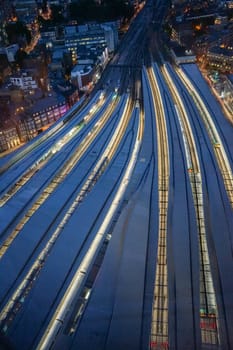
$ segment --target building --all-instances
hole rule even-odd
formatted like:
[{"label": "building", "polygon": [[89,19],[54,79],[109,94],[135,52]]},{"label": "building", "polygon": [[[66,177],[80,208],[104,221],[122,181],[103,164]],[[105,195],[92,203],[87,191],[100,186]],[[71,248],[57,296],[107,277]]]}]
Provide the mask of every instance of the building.
[{"label": "building", "polygon": [[4,20],[4,19],[0,21],[0,44],[1,46],[5,46],[9,44],[8,40],[8,36],[6,32],[5,25],[6,27],[6,22]]},{"label": "building", "polygon": [[71,74],[71,80],[74,85],[78,87],[79,90],[87,90],[90,83],[91,84],[92,84],[93,76],[93,70],[92,66],[84,65],[77,65],[72,69]]},{"label": "building", "polygon": [[171,54],[175,63],[178,65],[182,64],[191,63],[195,62],[196,61],[196,57],[191,50],[188,50],[184,47],[180,46],[176,46],[171,49]]},{"label": "building", "polygon": [[8,121],[5,126],[0,128],[0,152],[3,152],[16,147],[20,145],[21,143],[20,135],[18,131],[18,129],[15,124],[10,121]]},{"label": "building", "polygon": [[48,44],[55,42],[57,37],[57,28],[55,27],[50,27],[47,29],[42,29],[40,32],[40,42],[41,42],[47,45]]},{"label": "building", "polygon": [[77,102],[78,102],[80,95],[79,97],[79,92],[76,86],[75,86],[68,81],[58,81],[56,85],[56,89],[59,93],[65,97],[67,104],[68,102],[69,107],[71,107]]},{"label": "building", "polygon": [[228,17],[226,16],[217,16],[215,19],[214,24],[217,25],[224,25],[228,23]]},{"label": "building", "polygon": [[224,47],[220,47],[216,46],[218,47],[213,47],[208,50],[206,58],[206,64],[210,67],[219,71],[224,72],[233,72],[233,50]]},{"label": "building", "polygon": [[32,76],[29,76],[27,72],[22,72],[16,75],[12,75],[9,79],[12,84],[13,85],[25,91],[28,90],[33,90],[38,88],[36,81],[34,80]]},{"label": "building", "polygon": [[229,9],[233,9],[233,1],[232,0],[230,1],[226,1],[226,4]]},{"label": "building", "polygon": [[176,23],[172,25],[171,30],[171,40],[175,41],[176,42],[180,45],[184,45],[188,47],[191,47],[193,43],[194,38],[193,37],[193,32],[192,23],[190,22],[183,22],[181,23]]},{"label": "building", "polygon": [[37,13],[37,5],[35,0],[16,0],[15,3],[15,10],[19,18],[21,18],[25,16],[34,15],[38,14]]},{"label": "building", "polygon": [[0,92],[0,101],[5,100],[9,101],[9,103],[14,104],[18,104],[22,105],[22,103],[24,99],[24,95],[23,90],[22,90],[17,87],[13,86],[9,83],[9,84],[6,83],[1,87]]},{"label": "building", "polygon": [[[45,130],[57,120],[63,116],[69,108],[69,104],[64,96],[50,94],[50,96],[36,100],[36,101],[32,98],[30,107],[26,108],[20,107],[15,110],[15,113],[10,112],[8,117],[0,120],[0,152],[6,151],[12,149],[25,142],[32,139]],[[1,97],[4,98],[3,103],[6,103],[9,96],[6,95]],[[10,102],[9,106],[11,106]]]},{"label": "building", "polygon": [[88,49],[95,47],[100,47],[104,48],[107,47],[109,52],[113,52],[115,50],[117,43],[117,35],[116,37],[117,28],[109,25],[105,25],[95,24],[90,25],[86,25],[72,26],[65,26],[65,46],[72,54],[73,63],[77,61],[77,55],[80,48],[84,47]]},{"label": "building", "polygon": [[119,39],[118,33],[120,28],[120,21],[113,21],[111,22],[106,22],[102,24],[102,26],[105,30],[105,36],[106,38],[108,51],[111,53],[115,51],[118,45]]},{"label": "building", "polygon": [[40,99],[34,103],[32,107],[28,109],[26,113],[22,115],[21,120],[25,127],[28,140],[32,139],[40,133],[45,130],[57,120],[64,115],[69,108],[68,104],[65,98],[54,94],[52,94],[46,98]]},{"label": "building", "polygon": [[62,70],[62,66],[63,54],[65,50],[65,48],[60,48],[53,50],[52,57],[51,61],[49,65],[49,70],[51,71]]},{"label": "building", "polygon": [[14,44],[12,45],[0,48],[0,53],[2,54],[6,54],[7,58],[9,63],[11,63],[15,61],[15,56],[18,50],[19,50],[19,46],[18,44]]},{"label": "building", "polygon": [[11,69],[9,63],[7,59],[7,56],[4,54],[0,54],[0,83],[3,83],[7,77],[11,74]]}]

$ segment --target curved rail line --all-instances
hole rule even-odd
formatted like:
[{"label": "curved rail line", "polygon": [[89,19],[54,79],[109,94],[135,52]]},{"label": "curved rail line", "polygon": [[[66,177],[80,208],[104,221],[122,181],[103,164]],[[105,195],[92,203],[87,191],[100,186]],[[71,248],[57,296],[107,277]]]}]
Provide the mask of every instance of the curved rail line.
[{"label": "curved rail line", "polygon": [[86,194],[96,182],[103,172],[107,165],[111,160],[115,153],[124,133],[125,129],[128,125],[129,119],[125,118],[125,113],[129,114],[129,101],[127,100],[125,109],[122,115],[121,120],[110,142],[95,167],[82,187],[80,191],[70,206],[45,246],[40,253],[26,275],[9,300],[1,311],[0,316],[1,327],[6,331],[13,319],[15,318],[12,316],[17,314],[14,310],[18,309],[19,300],[23,299],[23,302],[31,289],[33,284],[38,276],[49,254],[57,239],[73,213]]},{"label": "curved rail line", "polygon": [[[59,138],[53,146],[39,157],[29,169],[29,170],[24,173],[19,177],[17,178],[17,182],[12,184],[10,188],[0,197],[0,207],[4,205],[13,195],[34,176],[36,172],[40,170],[44,166],[45,166],[47,162],[51,160],[57,152],[61,150],[66,144],[76,137],[80,130],[90,122],[95,117],[95,113],[100,112],[103,108],[104,100],[100,99],[92,108],[92,117],[89,116],[90,111],[85,114],[82,120],[75,124],[64,133]],[[107,106],[107,101],[106,104]]]},{"label": "curved rail line", "polygon": [[176,68],[176,71],[181,80],[184,84],[192,97],[198,109],[199,109],[200,115],[205,125],[210,138],[219,167],[224,183],[227,194],[232,207],[233,209],[233,176],[231,168],[222,142],[218,131],[214,124],[210,114],[203,102],[197,90],[194,86],[190,80],[181,69]]},{"label": "curved rail line", "polygon": [[[118,209],[129,182],[133,170],[136,162],[141,143],[140,142],[137,135],[132,155],[120,185],[109,209],[108,213],[105,218],[94,239],[91,244],[87,253],[81,262],[65,294],[57,308],[41,340],[36,349],[48,349],[53,344],[61,330],[72,308],[74,302],[81,290],[90,270],[94,263],[95,258],[103,243],[108,233],[108,229],[114,216]],[[142,121],[140,117],[138,125],[138,135],[140,131],[140,124]]]},{"label": "curved rail line", "polygon": [[196,218],[198,231],[200,270],[200,322],[201,338],[202,344],[210,344],[213,346],[218,346],[220,339],[218,323],[218,311],[215,292],[213,283],[213,279],[211,271],[210,261],[205,226],[205,217],[203,201],[202,184],[202,177],[200,172],[200,168],[197,150],[185,107],[176,87],[168,70],[165,64],[162,69],[163,74],[169,88],[176,104],[176,111],[177,117],[182,133],[185,150],[186,159],[193,196],[196,214]]},{"label": "curved rail line", "polygon": [[86,138],[77,147],[77,151],[72,153],[71,157],[67,160],[60,171],[56,173],[54,177],[47,186],[42,192],[38,198],[32,206],[23,217],[11,233],[4,242],[0,248],[0,260],[13,241],[17,236],[27,222],[34,213],[45,201],[53,192],[64,179],[72,170],[86,150],[97,136],[100,132],[102,127],[101,124],[105,124],[108,119],[110,118],[115,107],[115,102],[111,106],[109,110],[107,110],[95,125],[92,133],[88,134]]}]

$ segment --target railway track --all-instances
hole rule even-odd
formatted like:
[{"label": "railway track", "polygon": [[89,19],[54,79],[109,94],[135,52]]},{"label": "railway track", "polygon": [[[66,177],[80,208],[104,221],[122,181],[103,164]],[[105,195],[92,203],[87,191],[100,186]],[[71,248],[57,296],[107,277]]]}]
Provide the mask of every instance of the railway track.
[{"label": "railway track", "polygon": [[72,154],[66,161],[61,170],[57,172],[43,191],[31,207],[24,215],[22,219],[18,222],[16,226],[0,247],[0,259],[1,259],[14,240],[34,213],[37,211],[46,200],[64,180],[65,177],[69,175],[69,174],[79,161],[86,150],[97,136],[100,132],[102,126],[100,125],[106,123],[112,115],[114,108],[116,108],[117,101],[114,100],[110,107],[103,115],[95,125],[93,132],[87,135],[87,138],[77,145],[76,150],[74,150]]},{"label": "railway track", "polygon": [[[141,142],[139,139],[139,135],[141,131],[143,120],[142,115],[140,115],[138,123],[137,134],[135,139],[135,143],[131,157],[126,168],[118,190],[117,191],[106,215],[87,252],[80,263],[80,264],[62,299],[54,313],[52,318],[39,343],[37,348],[38,350],[47,349],[55,342],[62,328],[66,327],[67,321],[70,335],[74,332],[73,327],[77,328],[77,321],[80,316],[80,309],[83,314],[83,309],[78,308],[75,318],[72,320],[69,319],[70,313],[72,313],[73,307],[82,294],[85,290],[85,282],[94,263],[95,263],[95,259],[106,239],[110,239],[111,234],[109,228],[118,212],[120,206],[124,197],[124,195],[131,177],[132,172],[136,163],[137,157],[140,147]],[[85,307],[86,300],[83,301],[82,307]],[[129,122],[126,117],[125,126]],[[121,131],[125,132],[124,127]],[[72,325],[70,329],[70,324]]]},{"label": "railway track", "polygon": [[[44,265],[49,254],[55,243],[71,216],[78,206],[83,200],[86,195],[98,180],[98,179],[102,174],[113,157],[124,134],[126,128],[129,122],[129,117],[125,118],[126,113],[130,117],[131,106],[128,99],[125,108],[122,114],[121,120],[110,142],[95,167],[89,175],[86,181],[77,195],[74,199],[54,231],[45,246],[35,260],[28,272],[1,311],[0,316],[1,327],[4,332],[6,332],[10,326],[22,304],[24,303],[25,299],[29,294],[40,272]],[[66,171],[65,167],[63,171]]]},{"label": "railway track", "polygon": [[152,316],[150,342],[150,349],[169,349],[168,324],[168,293],[167,248],[167,217],[168,207],[169,185],[169,154],[166,121],[164,115],[164,110],[159,87],[151,67],[148,69],[148,76],[153,90],[154,102],[154,106],[156,113],[158,159],[158,184],[159,206],[159,218],[158,241],[156,265],[156,270],[154,290],[154,300],[152,310]]},{"label": "railway track", "polygon": [[213,122],[210,114],[202,100],[197,90],[191,82],[189,78],[181,71],[181,69],[176,68],[176,72],[179,77],[183,83],[186,87],[194,101],[199,111],[201,117],[204,123],[211,142],[213,147],[216,158],[223,180],[226,191],[232,208],[233,208],[233,177],[232,170],[229,163],[221,138],[218,131]]},{"label": "railway track", "polygon": [[76,124],[72,121],[72,129],[70,125],[70,128],[65,133],[63,132],[59,139],[51,146],[49,150],[47,149],[43,154],[39,156],[36,160],[30,167],[28,171],[23,172],[21,176],[17,178],[17,182],[13,182],[10,187],[6,190],[2,189],[2,195],[0,198],[0,207],[2,206],[20,190],[22,186],[23,186],[44,166],[50,161],[51,161],[55,154],[63,148],[66,144],[71,142],[75,138],[82,128],[88,124],[94,118],[96,113],[104,107],[104,100],[100,99],[92,108],[92,118],[89,114],[90,112],[86,111],[86,113],[80,121]]},{"label": "railway track", "polygon": [[202,187],[202,178],[200,170],[199,160],[194,138],[193,139],[192,132],[185,106],[179,96],[178,91],[166,66],[163,66],[162,71],[165,79],[173,97],[175,104],[177,118],[182,134],[185,151],[186,161],[193,197],[196,214],[196,219],[198,231],[199,252],[200,272],[200,329],[202,346],[209,345],[216,349],[217,349],[220,342],[218,319],[218,311],[215,292],[214,288],[209,255],[209,251],[207,243],[206,229]]}]

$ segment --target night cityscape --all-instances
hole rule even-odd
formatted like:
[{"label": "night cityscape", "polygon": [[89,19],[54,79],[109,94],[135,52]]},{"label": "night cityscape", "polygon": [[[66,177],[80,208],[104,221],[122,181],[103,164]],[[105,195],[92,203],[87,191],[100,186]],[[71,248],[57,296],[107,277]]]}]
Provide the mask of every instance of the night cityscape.
[{"label": "night cityscape", "polygon": [[195,0],[0,0],[0,350],[233,350],[233,345],[233,109],[233,1]]}]

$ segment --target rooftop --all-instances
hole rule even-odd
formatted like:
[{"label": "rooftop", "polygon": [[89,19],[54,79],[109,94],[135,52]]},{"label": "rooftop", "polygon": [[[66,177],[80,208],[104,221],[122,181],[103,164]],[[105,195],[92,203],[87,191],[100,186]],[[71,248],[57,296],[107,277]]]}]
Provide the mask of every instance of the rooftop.
[{"label": "rooftop", "polygon": [[60,103],[64,102],[64,97],[61,95],[55,93],[51,93],[50,96],[44,97],[43,96],[39,99],[35,101],[33,100],[34,104],[30,107],[29,111],[30,115],[31,113],[33,114],[39,112],[40,112]]}]

